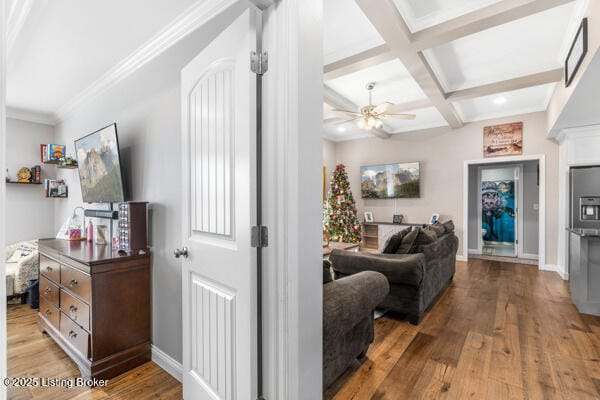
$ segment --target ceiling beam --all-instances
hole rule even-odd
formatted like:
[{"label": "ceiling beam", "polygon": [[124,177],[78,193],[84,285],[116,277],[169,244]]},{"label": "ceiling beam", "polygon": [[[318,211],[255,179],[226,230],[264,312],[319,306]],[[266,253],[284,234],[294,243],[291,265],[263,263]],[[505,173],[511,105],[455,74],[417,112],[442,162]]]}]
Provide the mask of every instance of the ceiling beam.
[{"label": "ceiling beam", "polygon": [[414,51],[411,46],[411,34],[409,29],[392,0],[383,0],[376,2],[369,0],[355,0],[358,5],[382,37],[395,56],[400,60],[429,99],[452,128],[459,128],[464,126],[452,104],[448,101],[442,88],[431,68],[425,59],[422,53]]},{"label": "ceiling beam", "polygon": [[389,49],[387,45],[383,44],[351,56],[326,65],[324,67],[324,80],[331,80],[354,72],[384,63],[395,59],[394,54]]},{"label": "ceiling beam", "polygon": [[[334,108],[342,109],[353,110],[359,111],[360,107],[352,102],[326,85],[324,87],[324,102],[330,106]],[[385,129],[381,128],[373,128],[373,129],[366,131],[382,139],[387,139],[391,137],[391,136]]]},{"label": "ceiling beam", "polygon": [[[438,46],[469,35],[504,24],[559,6],[572,2],[575,0],[505,0],[420,31],[413,34],[409,33],[410,40],[408,46],[415,52]],[[395,58],[394,53],[389,50],[388,46],[384,44],[361,52],[324,66],[324,79],[329,80],[389,61]]]},{"label": "ceiling beam", "polygon": [[506,80],[447,93],[446,99],[450,101],[457,101],[492,95],[500,93],[512,91],[540,85],[557,82],[562,80],[563,73],[563,69],[556,69],[543,72]]},{"label": "ceiling beam", "polygon": [[431,27],[414,33],[411,37],[412,46],[415,51],[420,51],[450,42],[463,37],[504,24],[566,4],[575,1],[571,0],[504,0]]}]

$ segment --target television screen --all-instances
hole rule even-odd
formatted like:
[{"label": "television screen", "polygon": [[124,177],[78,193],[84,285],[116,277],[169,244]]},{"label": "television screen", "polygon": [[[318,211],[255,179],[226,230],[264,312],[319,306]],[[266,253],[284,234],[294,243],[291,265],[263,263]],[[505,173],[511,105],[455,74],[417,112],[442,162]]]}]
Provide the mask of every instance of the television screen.
[{"label": "television screen", "polygon": [[420,183],[419,162],[413,162],[411,163],[406,163],[366,166],[361,166],[361,190],[362,198],[371,199],[412,198],[416,198],[420,197]]},{"label": "television screen", "polygon": [[116,125],[112,124],[75,141],[75,147],[79,170],[83,201],[87,203],[101,203],[124,202],[125,198]]}]

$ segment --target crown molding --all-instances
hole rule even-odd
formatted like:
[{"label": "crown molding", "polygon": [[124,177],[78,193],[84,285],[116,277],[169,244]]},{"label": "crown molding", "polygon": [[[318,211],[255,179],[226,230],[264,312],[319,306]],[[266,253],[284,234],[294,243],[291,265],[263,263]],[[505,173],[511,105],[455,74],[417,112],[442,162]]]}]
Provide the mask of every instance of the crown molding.
[{"label": "crown molding", "polygon": [[6,107],[6,117],[9,118],[24,121],[54,126],[56,123],[56,116],[53,114],[49,114],[38,112],[21,109],[13,107]]},{"label": "crown molding", "polygon": [[116,65],[85,89],[58,109],[55,123],[65,120],[75,109],[97,97],[134,73],[182,39],[222,12],[226,8],[236,3],[236,0],[202,0],[197,2],[182,13],[162,30],[130,55]]},{"label": "crown molding", "polygon": [[588,125],[584,126],[567,128],[562,129],[556,134],[555,139],[560,145],[569,137],[577,136],[581,137],[592,136],[596,136],[600,134],[600,125]]}]

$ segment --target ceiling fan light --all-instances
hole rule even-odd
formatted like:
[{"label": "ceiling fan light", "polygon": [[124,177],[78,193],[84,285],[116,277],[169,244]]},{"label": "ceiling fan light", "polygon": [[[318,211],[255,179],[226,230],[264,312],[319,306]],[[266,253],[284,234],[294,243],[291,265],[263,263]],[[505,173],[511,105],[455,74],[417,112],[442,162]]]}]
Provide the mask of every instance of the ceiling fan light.
[{"label": "ceiling fan light", "polygon": [[367,125],[368,126],[365,120],[361,118],[357,123],[358,127],[361,129],[367,129]]},{"label": "ceiling fan light", "polygon": [[381,120],[380,119],[376,119],[375,128],[381,128],[383,124]]},{"label": "ceiling fan light", "polygon": [[377,123],[377,120],[373,117],[369,117],[367,123],[370,128],[375,127]]}]

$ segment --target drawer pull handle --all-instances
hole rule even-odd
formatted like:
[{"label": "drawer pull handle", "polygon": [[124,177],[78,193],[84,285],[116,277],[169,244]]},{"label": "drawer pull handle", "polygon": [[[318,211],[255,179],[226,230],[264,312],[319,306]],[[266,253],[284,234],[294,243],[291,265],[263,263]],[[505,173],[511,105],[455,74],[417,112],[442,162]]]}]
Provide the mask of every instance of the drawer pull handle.
[{"label": "drawer pull handle", "polygon": [[52,314],[52,312],[50,309],[46,309],[45,313],[47,317],[48,316]]},{"label": "drawer pull handle", "polygon": [[46,287],[44,290],[45,293],[50,293],[52,291],[51,287]]},{"label": "drawer pull handle", "polygon": [[69,286],[72,287],[76,286],[78,283],[78,281],[74,279],[71,279],[69,283]]},{"label": "drawer pull handle", "polygon": [[77,333],[71,330],[68,334],[69,338],[74,339],[77,337]]},{"label": "drawer pull handle", "polygon": [[73,305],[72,304],[69,308],[69,311],[72,313],[76,313],[77,311],[77,307]]},{"label": "drawer pull handle", "polygon": [[54,269],[53,268],[49,266],[45,266],[47,267],[45,268],[47,272],[50,272]]}]

